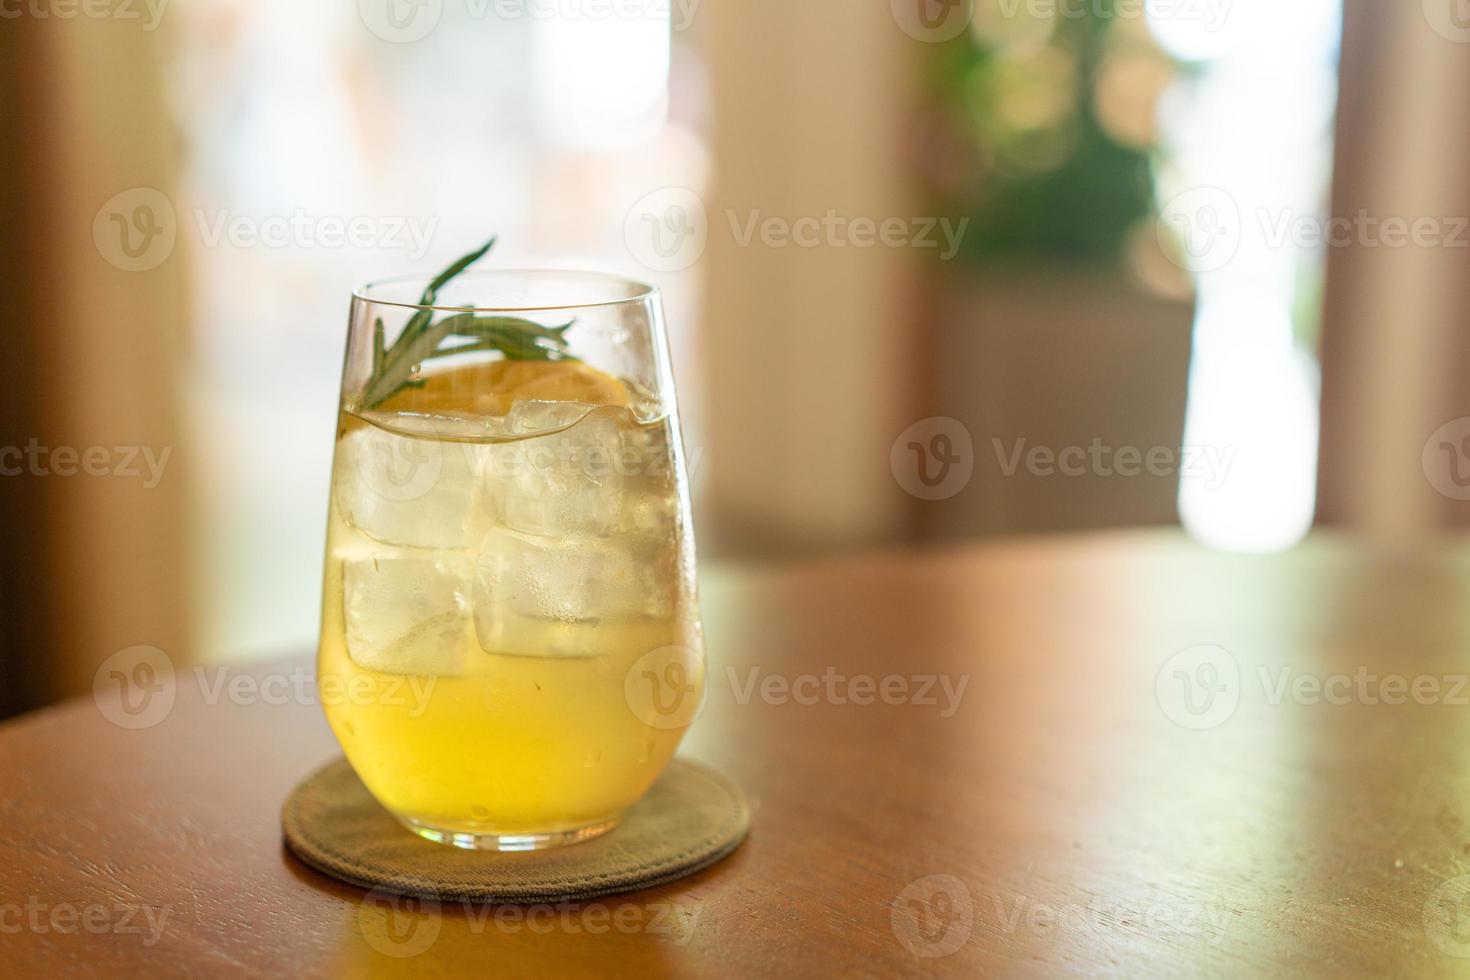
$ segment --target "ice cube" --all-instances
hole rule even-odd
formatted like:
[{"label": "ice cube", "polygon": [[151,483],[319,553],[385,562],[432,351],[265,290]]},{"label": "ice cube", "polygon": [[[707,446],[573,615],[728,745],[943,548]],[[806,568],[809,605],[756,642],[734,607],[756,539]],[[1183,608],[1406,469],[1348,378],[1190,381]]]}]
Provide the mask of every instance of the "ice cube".
[{"label": "ice cube", "polygon": [[365,424],[344,436],[338,448],[335,482],[339,510],[346,521],[380,542],[424,548],[457,548],[469,545],[466,522],[473,490],[478,448],[475,444],[397,434]]},{"label": "ice cube", "polygon": [[488,511],[494,523],[522,532],[547,536],[568,534],[605,535],[615,532],[621,517],[625,484],[621,461],[623,427],[619,410],[565,402],[522,401],[513,406],[507,420],[512,433],[542,433],[493,447],[481,477],[484,494],[480,506]]},{"label": "ice cube", "polygon": [[679,534],[678,497],[672,492],[661,492],[651,490],[629,494],[624,520],[626,532],[642,545],[658,548],[672,547],[678,539]]},{"label": "ice cube", "polygon": [[343,556],[343,607],[348,655],[360,666],[386,673],[440,676],[462,674],[462,657],[469,647],[470,627],[469,600],[474,561],[467,555],[423,552],[417,549],[375,549],[358,549]]},{"label": "ice cube", "polygon": [[486,533],[477,564],[473,600],[476,635],[482,648],[491,652],[538,656],[591,656],[599,653],[597,626],[608,619],[631,619],[647,614],[650,584],[644,569],[619,541],[586,537],[550,539],[499,528]]},{"label": "ice cube", "polygon": [[506,427],[511,433],[521,435],[542,435],[568,428],[596,410],[599,406],[573,401],[518,400],[514,402],[506,418]]}]

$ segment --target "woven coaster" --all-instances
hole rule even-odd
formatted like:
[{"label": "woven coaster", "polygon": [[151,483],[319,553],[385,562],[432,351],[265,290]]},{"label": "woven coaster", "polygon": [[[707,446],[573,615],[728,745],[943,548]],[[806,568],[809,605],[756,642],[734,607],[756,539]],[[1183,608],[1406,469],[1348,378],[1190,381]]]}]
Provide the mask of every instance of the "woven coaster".
[{"label": "woven coaster", "polygon": [[532,903],[583,900],[667,883],[713,865],[736,848],[749,830],[750,809],[741,790],[716,771],[678,758],[671,762],[643,799],[625,812],[618,827],[591,840],[535,852],[507,853],[466,850],[424,840],[405,828],[371,796],[345,759],[338,759],[311,775],[292,791],[282,809],[285,844],[305,863],[330,876],[358,886],[435,899],[493,903]]}]

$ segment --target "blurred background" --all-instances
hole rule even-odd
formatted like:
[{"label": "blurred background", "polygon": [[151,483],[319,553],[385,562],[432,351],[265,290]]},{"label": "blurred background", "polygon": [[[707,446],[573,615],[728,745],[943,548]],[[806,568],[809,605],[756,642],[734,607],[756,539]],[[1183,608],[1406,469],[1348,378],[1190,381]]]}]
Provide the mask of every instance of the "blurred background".
[{"label": "blurred background", "polygon": [[1470,130],[1456,104],[1470,83],[1470,4],[1462,0],[463,0],[30,0],[3,10],[0,115],[13,149],[1,159],[4,305],[0,514],[4,543],[0,716],[89,689],[98,664],[122,647],[153,644],[183,664],[297,653],[315,645],[333,428],[350,289],[375,277],[435,271],[496,233],[491,265],[587,267],[648,279],[664,290],[706,566],[1015,535],[1169,526],[1215,549],[1276,552],[1324,524],[1393,544],[1458,528],[1470,513]]}]

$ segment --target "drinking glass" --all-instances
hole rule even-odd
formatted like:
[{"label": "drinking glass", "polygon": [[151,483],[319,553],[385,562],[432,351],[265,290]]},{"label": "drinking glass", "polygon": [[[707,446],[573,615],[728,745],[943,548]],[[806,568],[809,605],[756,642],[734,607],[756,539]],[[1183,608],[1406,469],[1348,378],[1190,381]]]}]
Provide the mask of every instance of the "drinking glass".
[{"label": "drinking glass", "polygon": [[317,683],[325,713],[351,765],[374,796],[406,826],[425,838],[467,848],[527,851],[586,839],[613,828],[624,811],[643,796],[673,754],[700,701],[705,673],[686,471],[659,295],[647,285],[586,272],[466,272],[447,284],[408,278],[367,285],[352,296],[330,503]]}]

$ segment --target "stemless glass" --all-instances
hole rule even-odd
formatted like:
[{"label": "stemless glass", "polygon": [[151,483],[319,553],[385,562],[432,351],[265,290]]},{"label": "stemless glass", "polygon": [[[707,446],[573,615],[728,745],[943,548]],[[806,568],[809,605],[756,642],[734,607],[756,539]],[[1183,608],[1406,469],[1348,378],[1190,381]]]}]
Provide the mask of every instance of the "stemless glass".
[{"label": "stemless glass", "polygon": [[704,665],[686,473],[658,292],[639,283],[584,272],[466,272],[435,292],[427,279],[394,280],[363,287],[352,298],[329,512],[318,683],[326,715],[352,766],[373,795],[408,828],[429,839],[467,848],[529,850],[585,839],[606,831],[645,793],[674,753],[703,693]]}]

